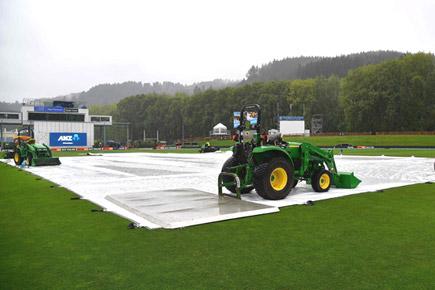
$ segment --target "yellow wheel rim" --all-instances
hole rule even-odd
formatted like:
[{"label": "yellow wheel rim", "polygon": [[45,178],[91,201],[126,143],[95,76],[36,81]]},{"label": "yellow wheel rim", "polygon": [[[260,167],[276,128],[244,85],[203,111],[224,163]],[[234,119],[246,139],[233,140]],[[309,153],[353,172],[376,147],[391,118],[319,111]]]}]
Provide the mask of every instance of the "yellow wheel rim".
[{"label": "yellow wheel rim", "polygon": [[287,172],[283,168],[279,167],[275,169],[274,169],[271,174],[270,177],[270,182],[271,186],[275,191],[279,191],[283,189],[284,189],[287,184],[288,180]]},{"label": "yellow wheel rim", "polygon": [[15,153],[14,156],[14,160],[17,164],[19,162],[20,158],[18,153]]},{"label": "yellow wheel rim", "polygon": [[319,181],[319,185],[321,189],[327,189],[330,185],[331,182],[330,177],[327,173],[323,173],[320,177]]}]

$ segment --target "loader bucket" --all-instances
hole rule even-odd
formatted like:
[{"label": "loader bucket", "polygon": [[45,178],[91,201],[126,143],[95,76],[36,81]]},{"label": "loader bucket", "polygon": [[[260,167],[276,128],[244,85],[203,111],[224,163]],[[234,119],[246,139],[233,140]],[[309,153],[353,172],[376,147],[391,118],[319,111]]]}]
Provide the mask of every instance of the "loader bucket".
[{"label": "loader bucket", "polygon": [[31,165],[36,166],[43,166],[56,165],[60,165],[61,163],[59,159],[60,158],[54,157],[47,157],[41,158],[41,157],[39,158],[34,158]]},{"label": "loader bucket", "polygon": [[357,187],[361,181],[361,180],[356,177],[353,172],[339,172],[336,174],[334,174],[334,184],[336,188],[343,188],[352,189]]}]

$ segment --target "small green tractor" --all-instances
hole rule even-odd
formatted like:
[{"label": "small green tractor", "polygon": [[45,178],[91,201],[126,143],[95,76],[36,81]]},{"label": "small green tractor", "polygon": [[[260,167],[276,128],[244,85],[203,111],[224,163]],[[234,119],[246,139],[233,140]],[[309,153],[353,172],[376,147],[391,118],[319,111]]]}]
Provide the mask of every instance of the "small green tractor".
[{"label": "small green tractor", "polygon": [[237,133],[234,137],[236,143],[233,147],[233,155],[224,163],[219,179],[219,191],[221,195],[223,186],[240,198],[240,194],[247,193],[254,189],[263,198],[271,200],[278,200],[286,197],[299,181],[305,181],[312,186],[313,190],[317,192],[327,192],[332,185],[338,188],[356,188],[361,181],[351,173],[337,171],[332,150],[326,151],[308,143],[286,142],[282,140],[281,135],[277,130],[271,130],[267,133],[261,134],[261,110],[259,104],[243,106],[238,121]]},{"label": "small green tractor", "polygon": [[48,146],[44,144],[36,144],[34,138],[34,133],[32,129],[28,128],[24,128],[19,130],[16,138],[14,138],[15,147],[14,149],[13,158],[16,165],[21,165],[25,159],[28,166],[61,165],[59,158],[55,157],[52,157],[52,152]]}]

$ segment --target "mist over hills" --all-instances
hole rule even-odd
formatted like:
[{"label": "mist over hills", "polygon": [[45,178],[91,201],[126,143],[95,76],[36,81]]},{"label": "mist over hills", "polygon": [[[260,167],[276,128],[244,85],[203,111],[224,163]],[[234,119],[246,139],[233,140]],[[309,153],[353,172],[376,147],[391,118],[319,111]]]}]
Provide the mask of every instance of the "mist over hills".
[{"label": "mist over hills", "polygon": [[113,84],[104,84],[98,85],[85,92],[56,98],[69,99],[90,105],[97,104],[105,104],[116,103],[126,97],[141,94],[148,94],[152,93],[173,95],[180,93],[191,95],[195,93],[209,89],[219,89],[231,86],[242,85],[248,83],[270,81],[303,79],[312,78],[323,76],[327,77],[333,75],[342,76],[346,75],[349,70],[365,65],[374,64],[401,57],[404,53],[393,51],[372,51],[332,57],[295,57],[276,60],[261,66],[252,66],[248,71],[245,79],[238,81],[233,81],[218,79],[212,81],[195,83],[191,85],[185,85],[178,83],[167,82],[155,83],[128,82]]},{"label": "mist over hills", "polygon": [[[393,59],[400,58],[404,53],[393,51],[370,51],[332,57],[306,56],[286,58],[279,60],[274,60],[266,64],[259,66],[252,66],[248,71],[245,79],[237,81],[218,79],[211,81],[200,82],[188,85],[166,81],[162,82],[146,83],[131,81],[109,84],[100,84],[80,93],[72,93],[67,95],[44,99],[45,100],[67,100],[74,101],[81,104],[91,105],[110,104],[117,103],[125,97],[143,94],[159,94],[174,95],[178,93],[190,95],[209,89],[221,89],[226,87],[242,85],[249,83],[270,81],[289,80],[313,78],[322,76],[327,77],[332,75],[345,76],[349,70],[365,65],[374,64]],[[5,111],[9,109],[16,108],[17,104],[10,106],[0,102],[0,110]]]},{"label": "mist over hills", "polygon": [[143,94],[162,94],[173,95],[180,93],[191,95],[197,92],[209,89],[218,89],[237,85],[240,81],[235,81],[216,79],[215,80],[196,83],[190,85],[186,85],[166,81],[164,82],[146,83],[130,81],[121,83],[107,84],[100,84],[93,87],[87,91],[79,93],[75,93],[64,96],[55,97],[54,99],[69,100],[89,105],[100,104],[108,104],[117,103],[125,97]]},{"label": "mist over hills", "polygon": [[305,56],[287,58],[279,60],[275,60],[259,67],[257,66],[252,66],[247,73],[246,78],[243,82],[248,83],[269,81],[303,79],[312,78],[322,76],[327,77],[333,75],[341,77],[345,76],[349,70],[362,66],[372,64],[376,64],[384,61],[398,58],[404,55],[404,53],[393,51],[371,51],[338,56],[334,57],[303,57]]}]

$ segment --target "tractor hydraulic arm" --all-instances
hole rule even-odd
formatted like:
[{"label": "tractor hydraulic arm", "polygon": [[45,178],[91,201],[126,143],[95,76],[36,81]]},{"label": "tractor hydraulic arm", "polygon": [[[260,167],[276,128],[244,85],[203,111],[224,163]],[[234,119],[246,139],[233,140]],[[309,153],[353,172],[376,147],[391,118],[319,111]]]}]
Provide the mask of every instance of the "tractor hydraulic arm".
[{"label": "tractor hydraulic arm", "polygon": [[334,155],[332,151],[327,151],[320,148],[312,145],[308,143],[304,143],[301,145],[302,149],[302,154],[304,155],[304,159],[308,161],[314,159],[313,157],[314,157],[320,161],[325,163],[331,173],[337,173],[336,165],[334,159]]}]

